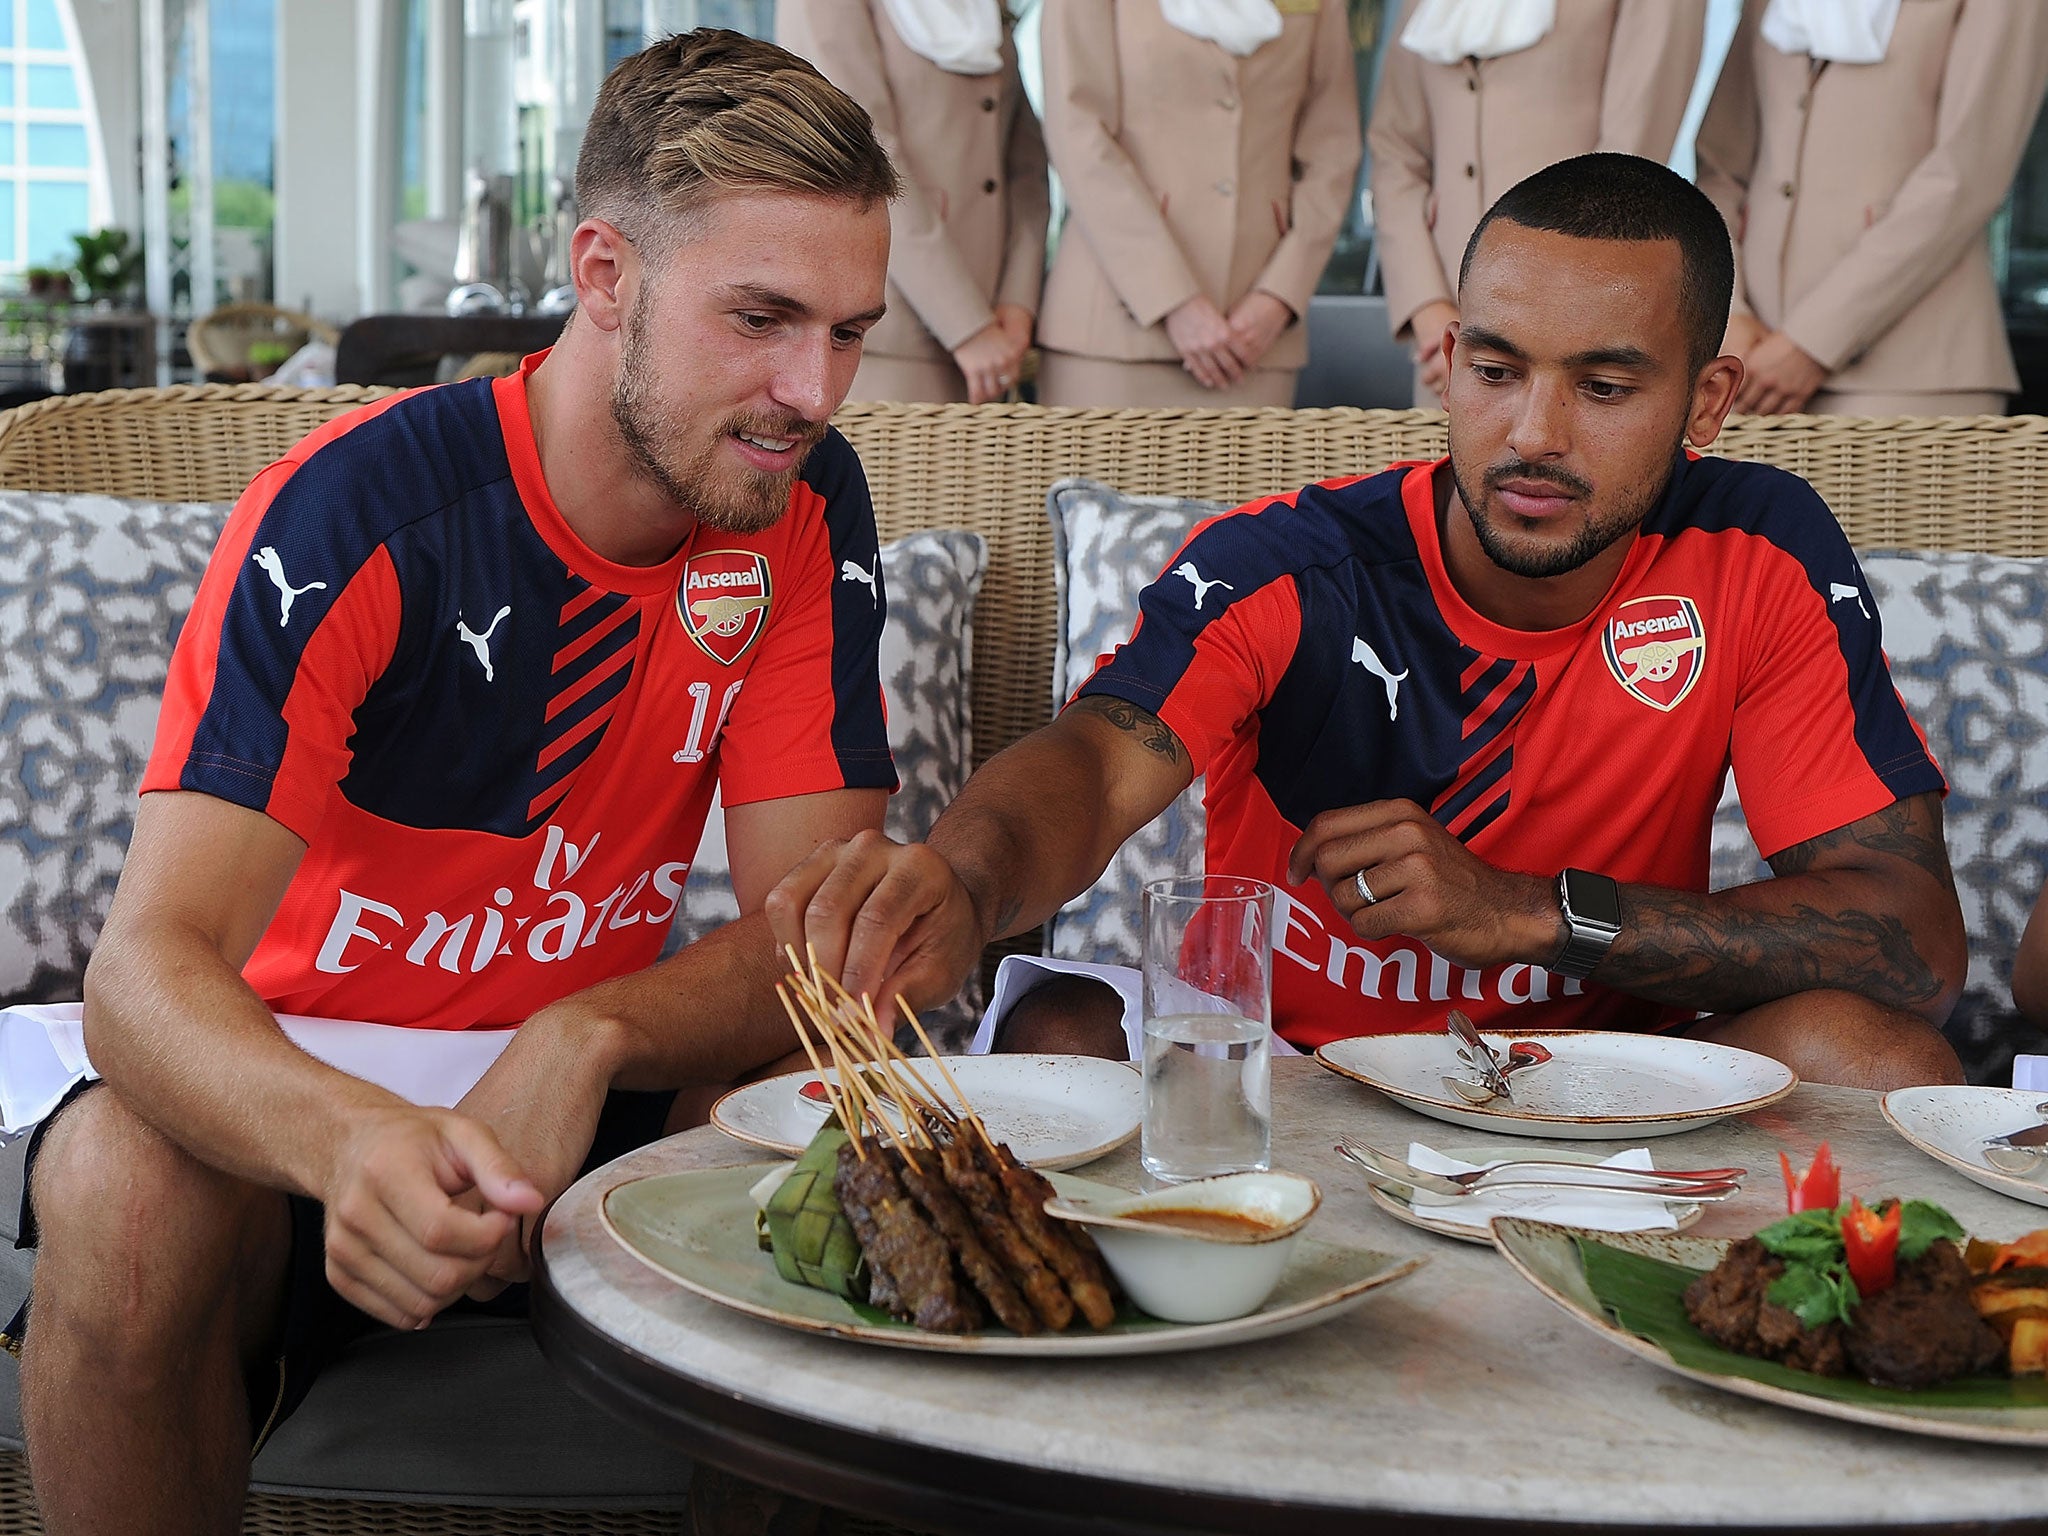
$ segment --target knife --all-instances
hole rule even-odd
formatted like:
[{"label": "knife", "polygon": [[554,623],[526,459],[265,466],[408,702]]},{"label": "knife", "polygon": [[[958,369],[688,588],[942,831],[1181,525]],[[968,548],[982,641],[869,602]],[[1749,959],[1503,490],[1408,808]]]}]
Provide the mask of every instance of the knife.
[{"label": "knife", "polygon": [[1512,1104],[1514,1100],[1506,1077],[1497,1058],[1466,1015],[1458,1009],[1450,1009],[1447,1014],[1446,1027],[1451,1036],[1465,1046],[1467,1059],[1478,1075],[1482,1086]]}]

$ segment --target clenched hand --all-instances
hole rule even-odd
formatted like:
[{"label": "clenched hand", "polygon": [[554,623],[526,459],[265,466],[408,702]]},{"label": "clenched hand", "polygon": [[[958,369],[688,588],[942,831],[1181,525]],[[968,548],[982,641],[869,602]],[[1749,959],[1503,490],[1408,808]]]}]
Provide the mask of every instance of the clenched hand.
[{"label": "clenched hand", "polygon": [[[1314,875],[1359,937],[1376,941],[1398,933],[1415,937],[1452,964],[1474,969],[1508,963],[1548,964],[1561,951],[1566,935],[1553,880],[1505,871],[1486,864],[1414,802],[1394,799],[1324,812],[1312,820],[1290,853],[1288,876],[1297,886]],[[1360,871],[1375,901],[1364,902],[1355,883]]]}]

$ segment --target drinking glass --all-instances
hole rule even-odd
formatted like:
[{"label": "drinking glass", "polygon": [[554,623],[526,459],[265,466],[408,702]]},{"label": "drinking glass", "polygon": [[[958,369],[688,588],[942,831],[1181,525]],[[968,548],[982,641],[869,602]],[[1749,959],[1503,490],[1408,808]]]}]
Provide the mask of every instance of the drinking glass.
[{"label": "drinking glass", "polygon": [[1206,874],[1153,881],[1143,891],[1143,1048],[1144,1096],[1140,1157],[1148,1186],[1153,1187],[1270,1166],[1271,990],[1273,887],[1264,881]]}]

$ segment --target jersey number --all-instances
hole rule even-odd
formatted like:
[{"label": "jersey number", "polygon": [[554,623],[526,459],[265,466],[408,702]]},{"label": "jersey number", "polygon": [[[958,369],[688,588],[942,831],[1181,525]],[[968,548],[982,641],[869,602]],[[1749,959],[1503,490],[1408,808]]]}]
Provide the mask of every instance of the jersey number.
[{"label": "jersey number", "polygon": [[708,682],[693,682],[687,687],[693,703],[691,720],[686,745],[673,756],[677,763],[701,763],[716,746],[737,695],[744,683],[742,678],[731,683],[726,689],[708,739],[705,733],[712,687]]}]

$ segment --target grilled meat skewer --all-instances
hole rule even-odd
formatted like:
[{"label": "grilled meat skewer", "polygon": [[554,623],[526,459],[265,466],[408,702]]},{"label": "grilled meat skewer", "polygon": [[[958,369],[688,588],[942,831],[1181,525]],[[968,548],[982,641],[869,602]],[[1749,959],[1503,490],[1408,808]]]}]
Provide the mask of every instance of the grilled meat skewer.
[{"label": "grilled meat skewer", "polygon": [[1012,1219],[1001,1187],[979,1164],[967,1139],[958,1136],[941,1148],[940,1157],[946,1180],[971,1215],[990,1249],[1000,1257],[1013,1281],[1044,1325],[1057,1332],[1068,1328],[1075,1314],[1074,1304],[1057,1275],[1045,1263]]},{"label": "grilled meat skewer", "polygon": [[945,1181],[937,1158],[928,1151],[899,1156],[898,1174],[904,1186],[922,1206],[964,1272],[1000,1322],[1019,1335],[1035,1334],[1041,1327],[1037,1314],[1025,1301],[979,1235],[976,1224]]}]

